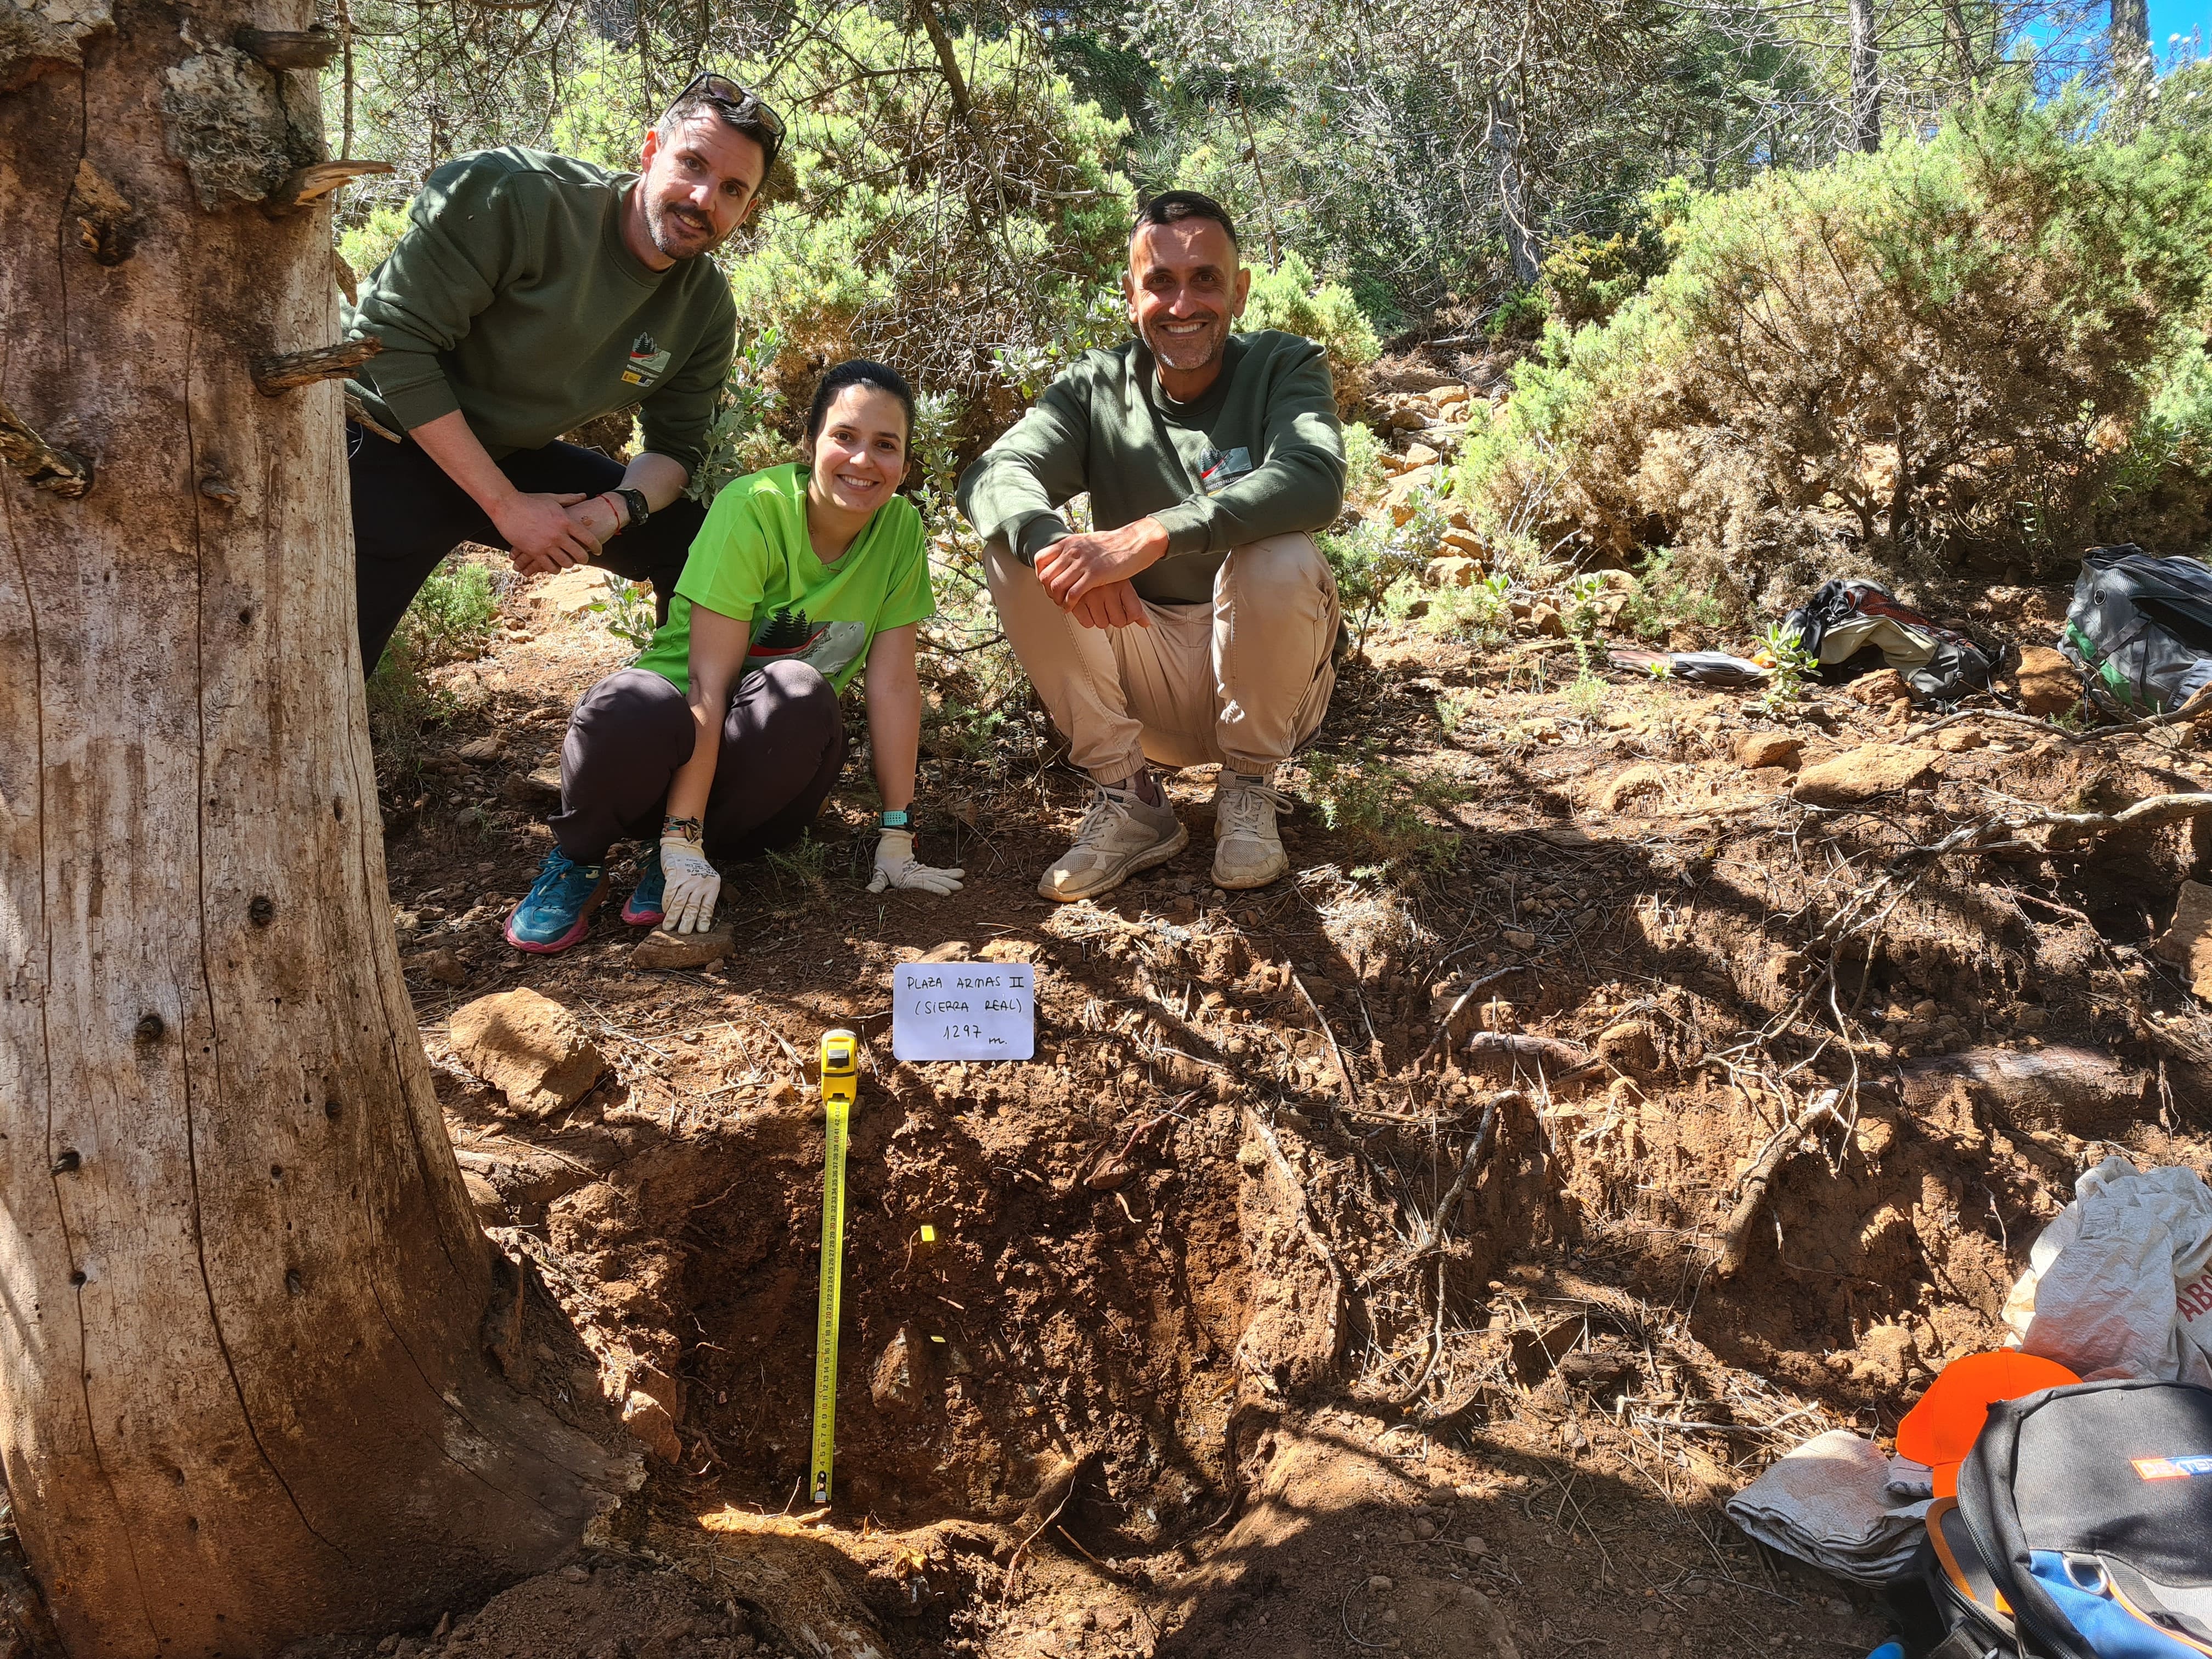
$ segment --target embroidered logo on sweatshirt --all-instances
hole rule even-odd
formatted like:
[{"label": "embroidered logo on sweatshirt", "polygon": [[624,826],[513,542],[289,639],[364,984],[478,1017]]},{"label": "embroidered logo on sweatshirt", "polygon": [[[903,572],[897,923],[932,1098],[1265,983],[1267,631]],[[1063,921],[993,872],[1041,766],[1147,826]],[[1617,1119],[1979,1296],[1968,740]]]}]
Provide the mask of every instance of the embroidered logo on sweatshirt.
[{"label": "embroidered logo on sweatshirt", "polygon": [[626,385],[642,387],[649,385],[665,373],[670,362],[671,353],[659,348],[649,331],[640,334],[631,346],[622,379]]},{"label": "embroidered logo on sweatshirt", "polygon": [[1208,495],[1216,493],[1253,471],[1249,451],[1243,446],[1224,450],[1208,448],[1200,457],[1200,483]]}]

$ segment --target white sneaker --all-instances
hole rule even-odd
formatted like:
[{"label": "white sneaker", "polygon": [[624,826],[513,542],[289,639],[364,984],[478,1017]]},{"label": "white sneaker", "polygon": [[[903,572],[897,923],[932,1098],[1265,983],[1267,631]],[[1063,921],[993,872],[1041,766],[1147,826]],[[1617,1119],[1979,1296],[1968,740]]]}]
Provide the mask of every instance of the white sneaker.
[{"label": "white sneaker", "polygon": [[1071,902],[1111,890],[1135,873],[1170,860],[1188,846],[1188,832],[1169,805],[1152,806],[1134,792],[1101,787],[1068,851],[1043,873],[1037,890],[1042,897]]},{"label": "white sneaker", "polygon": [[1291,806],[1290,799],[1261,780],[1236,774],[1224,768],[1217,778],[1215,801],[1215,831],[1217,848],[1212,867],[1212,883],[1223,890],[1249,890],[1266,885],[1283,875],[1289,864],[1277,827],[1276,811]]}]

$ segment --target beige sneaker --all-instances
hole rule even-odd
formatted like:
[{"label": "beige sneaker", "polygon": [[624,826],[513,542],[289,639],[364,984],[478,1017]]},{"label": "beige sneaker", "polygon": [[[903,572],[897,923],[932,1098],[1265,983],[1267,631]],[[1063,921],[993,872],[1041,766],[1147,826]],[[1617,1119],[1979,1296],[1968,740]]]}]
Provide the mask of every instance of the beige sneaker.
[{"label": "beige sneaker", "polygon": [[1152,806],[1134,792],[1101,787],[1069,850],[1043,873],[1036,890],[1047,899],[1072,902],[1113,890],[1133,874],[1170,860],[1188,845],[1188,832],[1169,805]]},{"label": "beige sneaker", "polygon": [[1283,875],[1289,864],[1278,830],[1275,812],[1291,805],[1287,798],[1262,781],[1231,772],[1224,767],[1217,778],[1215,801],[1215,830],[1217,847],[1212,869],[1213,884],[1225,890],[1249,890],[1266,885]]}]

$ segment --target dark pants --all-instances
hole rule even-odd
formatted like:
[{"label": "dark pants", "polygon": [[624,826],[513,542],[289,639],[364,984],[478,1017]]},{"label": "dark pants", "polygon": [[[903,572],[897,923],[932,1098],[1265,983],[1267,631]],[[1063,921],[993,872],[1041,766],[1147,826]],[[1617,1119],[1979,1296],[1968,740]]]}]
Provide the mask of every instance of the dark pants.
[{"label": "dark pants", "polygon": [[[847,752],[845,730],[836,690],[818,671],[799,661],[780,661],[747,675],[733,695],[723,721],[720,750],[703,822],[705,852],[722,862],[793,842],[813,823],[838,776]],[[572,716],[562,749],[562,811],[550,820],[556,839],[566,854],[581,864],[601,863],[614,841],[627,838],[658,841],[671,782],[693,753],[696,728],[686,695],[656,672],[630,667],[604,678],[586,694]]]},{"label": "dark pants", "polygon": [[[507,544],[483,511],[414,441],[391,442],[349,422],[347,430],[356,568],[357,618],[364,675],[372,672],[410,602],[445,555],[465,541],[507,550]],[[645,525],[612,538],[594,563],[629,580],[650,580],[655,588],[658,618],[663,622],[693,539],[704,520],[702,506],[681,499],[651,515]],[[559,442],[509,455],[497,465],[519,489],[529,493],[600,493],[620,485],[623,466],[597,451]]]}]

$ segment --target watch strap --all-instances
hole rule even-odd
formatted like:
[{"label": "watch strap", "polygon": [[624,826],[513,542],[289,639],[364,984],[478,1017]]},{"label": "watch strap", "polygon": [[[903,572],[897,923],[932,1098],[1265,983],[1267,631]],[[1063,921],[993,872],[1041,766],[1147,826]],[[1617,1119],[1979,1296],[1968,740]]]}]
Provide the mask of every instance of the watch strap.
[{"label": "watch strap", "polygon": [[911,814],[905,809],[884,810],[880,817],[880,828],[885,830],[911,830]]},{"label": "watch strap", "polygon": [[627,506],[629,514],[627,528],[636,528],[645,524],[652,514],[643,493],[636,489],[623,487],[610,492],[621,497]]}]

